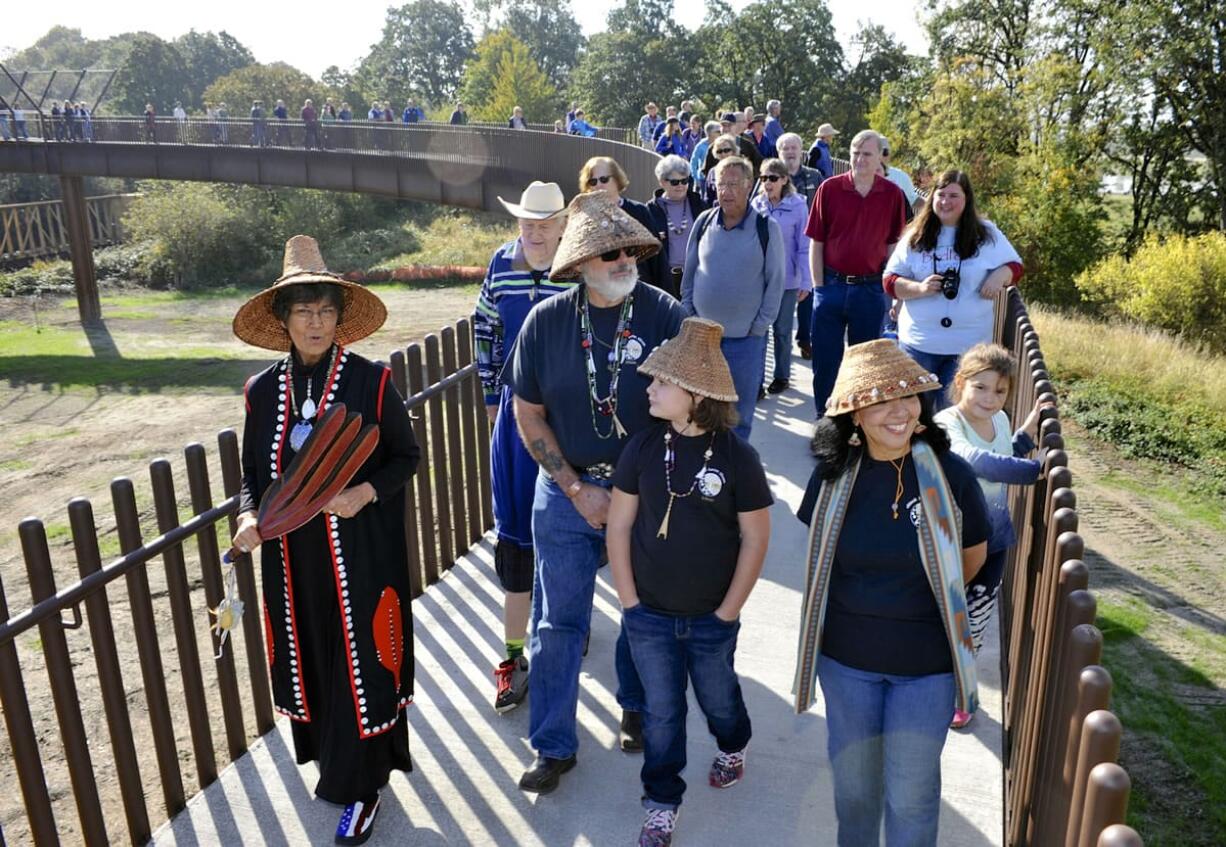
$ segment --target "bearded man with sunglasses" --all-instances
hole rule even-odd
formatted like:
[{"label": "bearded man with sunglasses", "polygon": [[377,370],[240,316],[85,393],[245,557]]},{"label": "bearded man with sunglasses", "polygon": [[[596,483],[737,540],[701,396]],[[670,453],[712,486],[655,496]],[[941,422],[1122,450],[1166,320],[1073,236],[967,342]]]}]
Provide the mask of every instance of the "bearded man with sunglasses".
[{"label": "bearded man with sunglasses", "polygon": [[654,199],[647,205],[652,221],[650,229],[661,240],[662,250],[646,264],[650,273],[648,282],[667,291],[675,298],[680,299],[680,286],[689,236],[695,220],[709,206],[692,186],[689,163],[682,157],[672,155],[661,158],[654,170],[660,186],[655,192]]},{"label": "bearded man with sunglasses", "polygon": [[[634,200],[623,196],[630,184],[629,178],[625,171],[615,159],[605,156],[595,156],[586,161],[579,175],[578,189],[580,193],[591,192],[602,192],[632,218],[651,232],[655,232],[653,217],[646,204]],[[638,270],[640,279],[651,284],[655,284],[655,275],[649,259],[640,259]]]},{"label": "bearded man with sunglasses", "polygon": [[[599,190],[579,194],[568,206],[568,222],[550,272],[551,280],[582,278],[582,284],[541,302],[527,315],[503,378],[514,394],[514,409],[523,442],[540,467],[534,499],[532,525],[536,554],[529,656],[530,742],[538,757],[518,782],[524,792],[547,793],[557,788],[561,776],[575,766],[578,741],[576,726],[580,663],[592,613],[596,572],[603,563],[612,471],[628,438],[652,424],[646,390],[650,380],[636,368],[656,346],[677,334],[683,317],[680,306],[667,294],[638,280],[637,260],[651,259],[660,249],[660,241]],[[626,752],[641,752],[644,693],[623,632],[616,644],[617,698],[622,708],[621,745]]]}]

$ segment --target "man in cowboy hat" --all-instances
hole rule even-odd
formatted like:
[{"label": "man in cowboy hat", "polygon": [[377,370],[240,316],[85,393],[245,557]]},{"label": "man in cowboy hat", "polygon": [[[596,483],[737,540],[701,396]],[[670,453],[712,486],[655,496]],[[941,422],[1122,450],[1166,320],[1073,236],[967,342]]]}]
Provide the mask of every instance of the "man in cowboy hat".
[{"label": "man in cowboy hat", "polygon": [[495,669],[496,684],[495,709],[502,713],[517,707],[528,693],[529,664],[524,652],[534,572],[534,554],[531,525],[533,500],[538,467],[521,441],[516,425],[512,392],[502,384],[501,373],[507,357],[530,310],[541,300],[574,287],[573,280],[553,281],[548,276],[566,224],[566,205],[559,185],[534,181],[523,191],[519,204],[497,198],[518,223],[520,236],[494,252],[477,301],[474,317],[478,369],[484,391],[487,411],[495,426],[490,450],[496,539],[494,562],[504,594],[504,628],[506,659]]},{"label": "man in cowboy hat", "polygon": [[823,123],[818,130],[816,140],[808,152],[808,158],[807,165],[819,171],[824,179],[828,179],[833,176],[833,162],[830,145],[834,136],[841,133],[829,123]]},{"label": "man in cowboy hat", "polygon": [[[596,571],[602,563],[612,470],[628,437],[651,424],[646,388],[650,380],[635,369],[651,350],[678,332],[683,317],[679,306],[668,294],[639,281],[636,261],[660,250],[659,240],[614,203],[603,191],[578,195],[569,205],[569,220],[550,273],[553,280],[581,277],[583,283],[534,307],[520,331],[513,355],[503,375],[514,395],[514,410],[525,445],[540,467],[533,510],[533,532],[536,548],[529,655],[533,671],[530,677],[530,742],[539,756],[518,783],[525,791],[546,793],[556,788],[561,775],[576,765],[576,719],[581,655],[590,624]],[[624,751],[641,751],[642,688],[622,633],[616,649]]]},{"label": "man in cowboy hat", "polygon": [[[406,563],[404,485],[415,470],[420,454],[405,407],[386,368],[348,350],[345,346],[373,334],[386,319],[386,308],[374,293],[327,270],[315,239],[300,234],[287,241],[282,276],[269,288],[246,301],[233,320],[233,332],[248,344],[285,353],[284,357],[246,382],[239,519],[233,545],[244,555],[260,547],[264,618],[273,695],[277,709],[290,717],[297,761],[318,761],[316,797],[345,807],[336,830],[336,844],[361,844],[370,837],[379,806],[379,793],[393,770],[411,770],[405,706],[412,701],[414,676],[410,590]],[[307,524],[283,537],[260,538],[257,508],[265,493],[281,479],[314,426],[335,402],[379,429],[378,445],[348,486]]]}]

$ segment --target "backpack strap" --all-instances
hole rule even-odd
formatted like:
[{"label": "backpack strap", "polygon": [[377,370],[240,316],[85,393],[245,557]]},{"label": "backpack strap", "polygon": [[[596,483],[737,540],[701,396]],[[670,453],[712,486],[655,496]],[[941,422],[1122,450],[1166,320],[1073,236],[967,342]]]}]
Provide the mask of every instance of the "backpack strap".
[{"label": "backpack strap", "polygon": [[[752,209],[748,209],[746,214],[753,213],[756,217],[756,229],[764,259],[767,254],[769,241],[769,220],[764,216]],[[711,221],[714,217],[718,208],[716,205],[700,213],[695,222],[696,232],[696,244],[700,244],[703,236]]]}]

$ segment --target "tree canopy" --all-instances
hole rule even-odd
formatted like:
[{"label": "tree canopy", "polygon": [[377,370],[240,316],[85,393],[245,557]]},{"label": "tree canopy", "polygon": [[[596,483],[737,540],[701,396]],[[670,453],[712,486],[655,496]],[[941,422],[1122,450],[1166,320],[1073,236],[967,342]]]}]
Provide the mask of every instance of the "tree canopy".
[{"label": "tree canopy", "polygon": [[412,97],[438,104],[451,99],[462,83],[465,65],[473,53],[474,41],[463,9],[455,3],[444,0],[415,0],[411,3],[388,9],[381,39],[361,63],[356,73],[360,86],[370,99],[390,100],[399,106]]}]

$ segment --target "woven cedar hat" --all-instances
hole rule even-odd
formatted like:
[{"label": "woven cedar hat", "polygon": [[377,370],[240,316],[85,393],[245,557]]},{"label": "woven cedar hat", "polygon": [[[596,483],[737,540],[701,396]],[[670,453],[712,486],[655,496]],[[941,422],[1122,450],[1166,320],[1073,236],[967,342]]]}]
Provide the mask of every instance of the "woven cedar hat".
[{"label": "woven cedar hat", "polygon": [[252,297],[240,307],[233,321],[233,332],[240,339],[255,346],[278,351],[290,351],[291,337],[271,309],[277,289],[289,285],[315,283],[331,283],[343,289],[343,304],[342,317],[336,328],[335,341],[343,346],[371,335],[382,326],[387,316],[386,308],[377,295],[357,283],[345,279],[327,269],[315,239],[305,235],[296,235],[286,242],[283,264],[283,274],[268,288]]},{"label": "woven cedar hat", "polygon": [[624,248],[640,261],[659,252],[661,245],[659,239],[626,212],[602,191],[593,191],[577,195],[568,206],[569,219],[553,263],[550,278],[554,280],[575,279],[581,275],[577,267],[586,261],[607,251]]},{"label": "woven cedar hat", "polygon": [[723,330],[721,325],[713,321],[691,316],[683,321],[678,335],[659,346],[638,368],[638,373],[659,378],[676,385],[689,392],[718,401],[736,402],[738,398],[730,370],[720,348],[720,342]]},{"label": "woven cedar hat", "polygon": [[833,389],[827,403],[827,416],[833,417],[879,403],[940,389],[941,385],[937,376],[928,372],[901,350],[891,339],[880,339],[847,347]]}]

